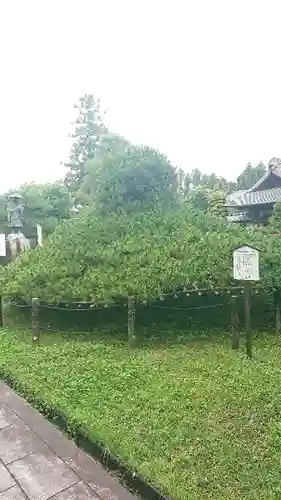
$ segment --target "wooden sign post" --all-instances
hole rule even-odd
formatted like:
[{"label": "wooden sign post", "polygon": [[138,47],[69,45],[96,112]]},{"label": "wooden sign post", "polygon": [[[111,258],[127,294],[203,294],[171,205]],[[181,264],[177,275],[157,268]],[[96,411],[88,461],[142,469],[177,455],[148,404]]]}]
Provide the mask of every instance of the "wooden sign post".
[{"label": "wooden sign post", "polygon": [[249,358],[252,358],[252,340],[251,319],[251,285],[250,281],[245,281],[244,284],[244,300],[245,322],[246,344],[246,353]]},{"label": "wooden sign post", "polygon": [[128,336],[129,346],[131,347],[135,347],[136,341],[136,337],[135,326],[136,328],[135,322],[136,306],[135,297],[133,296],[129,296],[128,299]]},{"label": "wooden sign post", "polygon": [[246,352],[248,357],[252,358],[252,340],[250,300],[251,298],[251,282],[259,281],[260,278],[259,273],[259,250],[249,245],[243,245],[234,250],[233,255],[233,276],[235,280],[243,281],[244,285],[244,299],[245,321],[246,345]]},{"label": "wooden sign post", "polygon": [[231,320],[232,340],[232,349],[238,349],[239,347],[239,317],[237,309],[237,297],[238,296],[234,295],[231,298]]}]

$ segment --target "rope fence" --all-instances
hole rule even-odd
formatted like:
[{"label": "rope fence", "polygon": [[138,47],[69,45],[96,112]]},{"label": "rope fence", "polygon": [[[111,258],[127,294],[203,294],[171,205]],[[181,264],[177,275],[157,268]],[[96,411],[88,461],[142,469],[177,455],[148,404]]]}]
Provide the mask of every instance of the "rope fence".
[{"label": "rope fence", "polygon": [[[24,311],[31,311],[29,318],[32,334],[32,342],[39,346],[40,336],[44,328],[38,319],[43,311],[62,311],[72,313],[78,313],[79,317],[81,312],[105,311],[106,320],[108,320],[107,310],[119,310],[123,322],[127,324],[127,332],[129,344],[134,346],[137,340],[136,329],[136,318],[142,322],[148,321],[148,327],[155,323],[155,315],[157,320],[166,317],[170,320],[174,313],[183,313],[180,317],[189,328],[193,324],[198,325],[210,321],[209,312],[221,310],[221,314],[214,314],[215,320],[225,321],[224,325],[230,327],[232,334],[232,344],[235,349],[239,344],[239,332],[241,323],[240,318],[243,313],[242,300],[244,288],[240,287],[205,289],[198,288],[190,290],[185,289],[160,296],[152,302],[145,300],[137,301],[135,296],[131,296],[118,302],[108,303],[78,302],[55,304],[47,304],[34,297],[30,303],[13,300],[6,300],[2,296],[1,301],[1,327],[5,326],[5,311],[9,308],[17,308]],[[280,305],[272,302],[276,316],[276,330],[281,330]],[[273,289],[267,291],[267,296],[275,296],[277,291]],[[225,301],[221,300],[219,302],[202,304],[203,300],[217,301],[225,297]],[[253,295],[263,294],[259,289],[253,289]],[[163,304],[163,300],[170,299],[170,304]],[[173,299],[178,299],[179,305],[174,305]],[[189,304],[180,303],[187,301],[187,296]],[[203,313],[196,316],[196,312]],[[90,321],[90,326],[95,324]],[[202,303],[193,303],[197,301]]]},{"label": "rope fence", "polygon": [[147,306],[153,308],[157,309],[176,310],[188,311],[204,309],[209,309],[214,308],[223,307],[227,304],[209,304],[211,305],[207,305],[188,307],[180,307],[153,305],[149,305]]},{"label": "rope fence", "polygon": [[[223,287],[200,288],[186,289],[186,288],[172,292],[159,295],[158,300],[162,301],[169,297],[177,299],[184,294],[185,296],[189,297],[193,295],[204,296],[209,296],[210,294],[217,296],[224,294],[230,295],[237,292],[244,294],[244,288],[240,286],[227,288]],[[121,307],[120,302],[100,304],[89,301],[81,301],[79,302],[63,303],[59,306],[54,304],[47,304],[43,302],[40,302],[40,307],[45,309],[62,310],[72,311],[99,310],[106,308],[112,308]],[[31,307],[32,303],[20,304],[14,301],[5,301],[5,305],[21,308],[26,308]],[[162,307],[150,304],[148,300],[142,300],[142,304],[152,307]],[[273,288],[272,290],[268,291],[268,294],[274,293],[277,290]],[[261,291],[257,289],[253,292],[258,295]],[[124,301],[123,307],[127,307],[127,302]]]},{"label": "rope fence", "polygon": [[111,308],[122,307],[118,304],[113,304],[100,307],[96,306],[93,305],[87,308],[79,307],[75,308],[69,307],[51,306],[51,305],[40,304],[40,307],[44,309],[58,310],[63,311],[77,311],[82,312],[80,311],[86,312],[90,312]]},{"label": "rope fence", "polygon": [[[84,311],[90,312],[103,309],[121,307],[120,304],[115,304],[105,305],[101,307],[93,305],[87,308],[81,306],[76,308],[66,306],[62,307],[58,306],[43,304],[45,303],[40,303],[40,308],[45,309],[57,310],[64,311],[81,311],[86,312]],[[9,306],[14,307],[26,309],[24,308],[30,308],[32,305],[32,303],[28,304],[20,304],[13,302],[12,301],[8,302],[5,301],[5,307]]]},{"label": "rope fence", "polygon": [[26,309],[24,308],[30,308],[31,306],[31,304],[27,304],[23,305],[24,304],[18,304],[14,302],[7,302],[5,301],[4,303],[5,307],[9,307],[10,306],[20,308]]}]

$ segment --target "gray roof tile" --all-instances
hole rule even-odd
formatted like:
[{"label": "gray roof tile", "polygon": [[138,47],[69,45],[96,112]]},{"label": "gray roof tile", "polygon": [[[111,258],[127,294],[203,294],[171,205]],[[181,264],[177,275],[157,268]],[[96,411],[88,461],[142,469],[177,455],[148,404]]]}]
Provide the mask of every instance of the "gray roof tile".
[{"label": "gray roof tile", "polygon": [[281,201],[281,187],[274,188],[255,192],[244,190],[246,191],[238,191],[229,195],[227,198],[227,202],[226,205],[230,207],[239,206],[247,206],[263,204],[272,203],[276,203],[277,201]]}]

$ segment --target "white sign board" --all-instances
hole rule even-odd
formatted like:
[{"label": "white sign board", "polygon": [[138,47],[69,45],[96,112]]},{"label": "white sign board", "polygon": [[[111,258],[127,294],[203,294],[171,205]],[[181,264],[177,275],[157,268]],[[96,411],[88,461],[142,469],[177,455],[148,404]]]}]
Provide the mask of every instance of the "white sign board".
[{"label": "white sign board", "polygon": [[5,234],[0,234],[0,255],[1,257],[6,256],[6,239]]},{"label": "white sign board", "polygon": [[233,253],[233,276],[235,280],[248,281],[259,281],[260,278],[259,273],[259,251],[249,246],[245,245],[237,249]]}]

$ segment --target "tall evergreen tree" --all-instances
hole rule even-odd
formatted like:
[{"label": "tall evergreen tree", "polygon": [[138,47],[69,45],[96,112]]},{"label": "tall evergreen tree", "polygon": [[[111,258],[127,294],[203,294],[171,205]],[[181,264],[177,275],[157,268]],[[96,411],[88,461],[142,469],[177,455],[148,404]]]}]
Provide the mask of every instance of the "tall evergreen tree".
[{"label": "tall evergreen tree", "polygon": [[103,123],[101,110],[100,107],[100,101],[95,99],[93,94],[86,94],[80,98],[79,101],[74,107],[78,111],[78,115],[73,125],[75,126],[74,131],[71,135],[73,142],[70,152],[69,161],[65,165],[68,170],[65,180],[67,186],[74,195],[79,189],[83,181],[87,161],[95,157],[102,135],[106,132],[106,128]]},{"label": "tall evergreen tree", "polygon": [[260,162],[259,164],[254,167],[249,162],[243,171],[237,178],[237,188],[240,189],[248,189],[252,187],[265,173],[266,171],[266,167],[263,162]]}]

